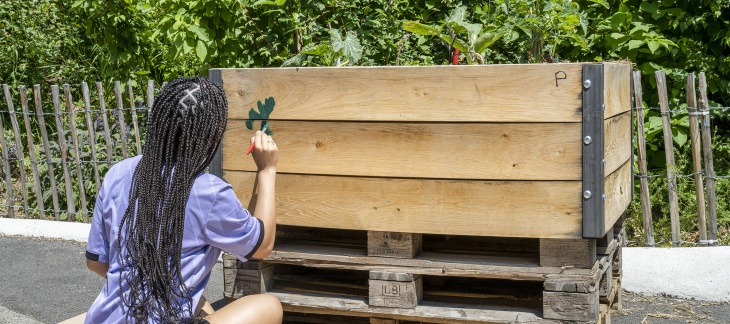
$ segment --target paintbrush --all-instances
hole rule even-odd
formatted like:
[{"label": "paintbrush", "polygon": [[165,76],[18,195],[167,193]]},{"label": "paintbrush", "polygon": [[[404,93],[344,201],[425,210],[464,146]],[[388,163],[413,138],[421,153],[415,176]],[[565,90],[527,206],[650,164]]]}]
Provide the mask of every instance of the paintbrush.
[{"label": "paintbrush", "polygon": [[[266,134],[269,123],[263,122],[263,127],[262,125],[261,132],[265,134]],[[249,155],[253,150],[255,146],[255,143],[252,143],[249,148],[247,152],[247,155]]]}]

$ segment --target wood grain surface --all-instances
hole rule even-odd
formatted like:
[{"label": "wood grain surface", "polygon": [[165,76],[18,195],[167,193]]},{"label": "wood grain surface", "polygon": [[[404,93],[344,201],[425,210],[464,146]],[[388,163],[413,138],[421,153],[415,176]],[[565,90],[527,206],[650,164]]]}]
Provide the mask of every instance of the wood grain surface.
[{"label": "wood grain surface", "polygon": [[[582,238],[581,185],[581,181],[463,181],[374,178],[300,175],[283,173],[277,175],[277,224],[331,228],[442,234],[550,238]],[[235,188],[239,200],[245,205],[251,200],[256,172],[225,171],[224,178]]]},{"label": "wood grain surface", "polygon": [[607,229],[613,226],[620,217],[623,212],[627,209],[633,197],[631,195],[631,188],[634,184],[631,170],[632,166],[629,159],[621,167],[606,177],[604,185],[604,192],[606,197],[605,206],[605,225]]},{"label": "wood grain surface", "polygon": [[605,106],[604,118],[609,118],[624,112],[630,111],[631,105],[631,75],[632,65],[623,63],[604,63],[604,94]]},{"label": "wood grain surface", "polygon": [[229,103],[229,119],[248,119],[248,110],[256,106],[257,101],[272,97],[276,100],[276,107],[270,118],[274,120],[307,120],[454,121],[581,122],[581,108],[582,64],[578,63],[550,64],[410,67],[362,67],[222,69],[224,87]]},{"label": "wood grain surface", "polygon": [[[277,121],[273,123],[274,137],[280,152],[277,171],[289,173],[335,175],[467,179],[546,180],[581,180],[581,125],[577,123],[501,124],[410,123],[406,124],[393,123]],[[228,170],[255,171],[256,167],[251,158],[245,155],[253,132],[246,128],[243,120],[229,120],[223,143],[223,168]],[[610,136],[620,136],[609,131]]]}]

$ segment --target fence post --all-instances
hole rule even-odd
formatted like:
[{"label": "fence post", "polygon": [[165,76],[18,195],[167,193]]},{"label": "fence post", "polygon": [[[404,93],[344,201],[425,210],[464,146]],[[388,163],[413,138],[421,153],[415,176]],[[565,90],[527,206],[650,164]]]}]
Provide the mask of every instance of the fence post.
[{"label": "fence post", "polygon": [[642,209],[643,226],[645,237],[645,244],[648,246],[655,246],[653,228],[651,206],[647,175],[646,152],[646,144],[644,124],[644,113],[642,104],[643,98],[641,83],[641,72],[637,70],[632,71],[634,94],[634,103],[637,119],[638,157],[638,164],[640,180],[640,198]]},{"label": "fence post", "polygon": [[689,73],[687,77],[686,93],[690,128],[690,139],[691,143],[694,178],[696,193],[696,200],[698,215],[698,226],[700,243],[706,243],[707,239],[704,188],[702,176],[701,146],[697,116],[698,113],[695,86],[695,77],[694,73]]},{"label": "fence post", "polygon": [[109,167],[111,167],[113,154],[112,141],[110,136],[110,132],[106,110],[104,94],[103,90],[103,86],[101,82],[96,82],[97,92],[99,100],[100,113],[102,117],[104,133],[106,150],[106,159]]},{"label": "fence post", "polygon": [[138,126],[138,120],[136,106],[134,101],[134,97],[133,88],[131,80],[128,80],[127,84],[130,104],[130,108],[132,117],[133,129],[135,133],[136,155],[142,154],[142,150],[141,146],[140,137]]},{"label": "fence post", "polygon": [[91,115],[90,98],[88,85],[85,81],[81,83],[82,89],[82,96],[84,104],[86,124],[87,124],[87,130],[89,138],[90,152],[91,159],[95,182],[95,193],[99,192],[101,183],[100,180],[100,175],[98,169],[98,162],[96,152],[96,135],[95,130],[93,124],[91,120]]},{"label": "fence post", "polygon": [[127,139],[125,129],[126,129],[124,113],[123,112],[123,104],[122,91],[120,81],[114,81],[114,90],[115,94],[118,113],[117,119],[120,130],[120,139],[123,159],[128,158]]},{"label": "fence post", "polygon": [[[45,205],[43,199],[43,192],[41,188],[40,179],[38,173],[38,164],[36,158],[37,157],[31,129],[30,116],[28,108],[28,104],[27,91],[26,87],[21,85],[19,89],[20,98],[21,102],[21,106],[26,134],[26,138],[28,146],[29,158],[31,165],[31,171],[34,183],[33,187],[35,191],[37,205],[39,212],[40,219],[45,219]],[[30,210],[27,210],[26,213],[29,217]]]},{"label": "fence post", "polygon": [[80,208],[84,221],[88,223],[88,214],[85,191],[84,180],[81,169],[80,160],[80,149],[78,143],[75,118],[75,110],[73,107],[72,97],[70,92],[70,88],[68,84],[64,84],[64,93],[67,109],[69,116],[69,126],[72,138],[72,145],[74,149],[74,158],[79,190]]},{"label": "fence post", "polygon": [[50,179],[51,191],[55,218],[58,222],[60,219],[60,210],[54,166],[50,149],[42,106],[41,99],[41,90],[40,85],[36,84],[33,89],[35,108],[37,118],[43,144],[47,167],[48,167],[48,174]]},{"label": "fence post", "polygon": [[674,153],[670,114],[668,106],[668,100],[666,78],[663,69],[655,72],[657,84],[662,121],[666,161],[668,185],[668,189],[672,238],[672,244],[675,248],[681,245],[681,236],[678,211],[677,184],[676,183],[676,167],[674,157]]},{"label": "fence post", "polygon": [[20,137],[19,127],[10,91],[8,85],[4,84],[3,88],[9,112],[11,124],[14,135],[14,140],[16,147],[17,160],[20,173],[21,191],[22,196],[23,198],[24,210],[27,218],[27,213],[29,209],[26,182],[26,176],[24,164],[24,155]]},{"label": "fence post", "polygon": [[713,157],[711,142],[710,114],[707,93],[707,86],[704,71],[699,74],[699,82],[700,102],[702,113],[702,123],[701,127],[702,135],[702,139],[707,185],[706,189],[707,193],[709,218],[710,225],[709,232],[709,245],[718,245],[718,239],[717,234],[718,228],[717,219],[715,183],[715,177]]},{"label": "fence post", "polygon": [[13,185],[11,173],[10,162],[8,152],[8,145],[4,136],[4,124],[2,120],[2,116],[0,114],[0,147],[2,150],[2,162],[5,175],[6,184],[7,188],[7,213],[10,218],[15,218],[14,209],[14,204]]},{"label": "fence post", "polygon": [[61,162],[64,176],[67,205],[67,221],[74,221],[76,212],[75,209],[75,201],[73,189],[67,161],[68,156],[63,124],[61,120],[60,99],[59,87],[56,85],[51,85],[52,93],[52,97],[57,128],[57,133],[59,149],[61,154]]}]

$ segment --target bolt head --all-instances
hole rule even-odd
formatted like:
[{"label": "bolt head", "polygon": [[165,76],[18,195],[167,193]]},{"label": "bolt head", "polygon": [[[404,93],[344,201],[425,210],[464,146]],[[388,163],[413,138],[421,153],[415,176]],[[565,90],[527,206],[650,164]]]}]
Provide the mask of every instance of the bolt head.
[{"label": "bolt head", "polygon": [[591,80],[587,79],[588,80],[584,80],[583,85],[583,86],[585,89],[589,89],[590,88],[592,84]]},{"label": "bolt head", "polygon": [[591,136],[585,136],[583,140],[584,144],[588,145],[589,144],[593,141],[592,140]]},{"label": "bolt head", "polygon": [[583,195],[584,199],[590,199],[592,195],[591,191],[587,190],[583,192]]}]

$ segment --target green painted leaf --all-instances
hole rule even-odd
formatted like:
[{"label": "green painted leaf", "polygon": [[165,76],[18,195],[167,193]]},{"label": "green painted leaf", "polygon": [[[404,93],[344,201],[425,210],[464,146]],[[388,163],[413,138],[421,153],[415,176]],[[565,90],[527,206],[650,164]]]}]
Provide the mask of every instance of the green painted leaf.
[{"label": "green painted leaf", "polygon": [[253,130],[253,121],[251,120],[247,120],[246,119],[245,124],[248,130]]},{"label": "green painted leaf", "polygon": [[416,21],[407,21],[403,23],[402,28],[405,30],[416,34],[430,36],[435,36],[440,34],[440,29],[427,25],[421,23]]},{"label": "green painted leaf", "polygon": [[257,103],[258,109],[260,113],[261,118],[264,119],[268,119],[271,113],[273,112],[275,104],[275,101],[273,97],[269,97],[265,99],[264,103],[263,103],[259,100]]},{"label": "green painted leaf", "polygon": [[[252,108],[249,111],[249,119],[262,119],[262,117],[257,111]],[[260,104],[260,101],[259,102]]]},{"label": "green painted leaf", "polygon": [[208,54],[206,45],[205,44],[202,40],[198,40],[197,43],[196,49],[196,53],[201,62],[204,62]]}]

